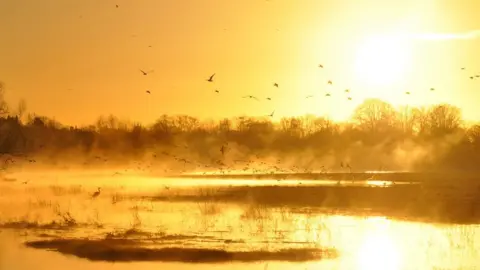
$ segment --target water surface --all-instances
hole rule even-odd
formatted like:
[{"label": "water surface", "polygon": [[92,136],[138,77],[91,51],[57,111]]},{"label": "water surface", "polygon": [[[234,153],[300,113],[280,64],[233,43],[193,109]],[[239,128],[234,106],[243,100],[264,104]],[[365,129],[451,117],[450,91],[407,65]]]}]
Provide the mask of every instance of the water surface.
[{"label": "water surface", "polygon": [[[225,176],[221,179],[189,178],[183,177],[169,178],[135,175],[115,175],[110,172],[80,173],[21,173],[9,175],[7,181],[0,181],[0,219],[2,226],[0,254],[1,269],[54,269],[66,267],[73,269],[191,269],[366,269],[473,269],[480,267],[480,231],[477,222],[476,201],[470,198],[473,188],[433,187],[413,181],[388,181],[380,179],[333,179],[308,179],[304,177],[280,179],[276,176],[261,181]],[[98,187],[102,188],[98,198],[90,198]]]}]

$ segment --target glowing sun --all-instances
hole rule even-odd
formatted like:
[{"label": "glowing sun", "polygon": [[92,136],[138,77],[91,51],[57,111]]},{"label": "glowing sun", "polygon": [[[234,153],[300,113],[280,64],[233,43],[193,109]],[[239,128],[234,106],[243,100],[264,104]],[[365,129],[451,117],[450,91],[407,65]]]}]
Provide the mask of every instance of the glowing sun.
[{"label": "glowing sun", "polygon": [[366,38],[360,45],[356,56],[356,64],[355,68],[356,74],[361,81],[370,85],[383,86],[392,85],[402,80],[404,77],[410,61],[410,45],[407,39],[403,38],[400,36],[378,36]]}]

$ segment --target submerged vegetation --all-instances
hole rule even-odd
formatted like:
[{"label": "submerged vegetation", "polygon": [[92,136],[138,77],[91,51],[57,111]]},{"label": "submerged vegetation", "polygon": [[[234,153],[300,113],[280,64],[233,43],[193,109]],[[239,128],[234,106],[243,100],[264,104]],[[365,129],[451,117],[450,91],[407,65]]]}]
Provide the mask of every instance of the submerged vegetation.
[{"label": "submerged vegetation", "polygon": [[337,255],[334,249],[295,249],[272,251],[231,251],[216,249],[194,248],[174,248],[170,247],[156,248],[148,248],[138,247],[138,242],[126,239],[103,239],[99,240],[79,239],[64,239],[60,240],[48,240],[29,242],[27,246],[36,248],[53,249],[62,253],[76,256],[94,261],[126,262],[133,261],[160,261],[200,263],[227,262],[231,263],[237,261],[244,262],[267,261],[281,261],[300,262],[318,260],[326,258],[335,258]]},{"label": "submerged vegetation", "polygon": [[244,116],[216,121],[205,121],[186,115],[161,115],[155,123],[148,126],[122,121],[113,116],[100,117],[94,125],[80,127],[64,125],[46,117],[26,113],[26,103],[22,100],[16,109],[10,109],[3,97],[4,87],[0,87],[0,154],[27,155],[52,166],[60,157],[73,163],[80,161],[85,165],[88,160],[116,162],[128,162],[134,159],[151,159],[163,163],[167,163],[167,153],[183,157],[170,167],[192,172],[196,168],[187,164],[187,160],[212,164],[232,164],[237,160],[255,159],[275,161],[279,164],[300,167],[304,170],[339,169],[339,164],[348,164],[349,170],[477,170],[480,157],[480,124],[468,125],[462,120],[461,110],[446,103],[427,107],[406,107],[398,109],[383,101],[375,99],[366,100],[356,108],[350,120],[341,123],[332,121],[328,118],[309,115],[301,117],[289,117],[274,121],[267,117],[250,117]]}]

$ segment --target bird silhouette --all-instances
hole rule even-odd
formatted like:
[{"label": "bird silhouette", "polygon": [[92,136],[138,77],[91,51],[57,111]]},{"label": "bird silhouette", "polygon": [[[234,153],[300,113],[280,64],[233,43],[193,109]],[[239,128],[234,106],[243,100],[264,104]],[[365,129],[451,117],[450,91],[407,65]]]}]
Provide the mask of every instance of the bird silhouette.
[{"label": "bird silhouette", "polygon": [[346,89],[345,92],[348,93],[351,91],[348,89]]},{"label": "bird silhouette", "polygon": [[225,154],[226,148],[224,145],[222,145],[220,151],[222,154],[223,156]]},{"label": "bird silhouette", "polygon": [[271,101],[271,99],[272,98],[268,97],[266,99]]},{"label": "bird silhouette", "polygon": [[327,83],[331,85],[333,84],[331,80],[327,80],[329,81]]},{"label": "bird silhouette", "polygon": [[435,88],[430,88],[430,91],[435,91]]},{"label": "bird silhouette", "polygon": [[118,6],[120,5],[116,5],[116,8],[120,7]]},{"label": "bird silhouette", "polygon": [[273,117],[274,115],[275,111],[276,110],[272,111],[272,113],[266,116]]},{"label": "bird silhouette", "polygon": [[148,89],[146,92],[147,94],[151,94],[151,93]]},{"label": "bird silhouette", "polygon": [[306,99],[314,97],[312,96],[314,95],[310,95],[306,96]]},{"label": "bird silhouette", "polygon": [[101,189],[100,187],[96,188],[99,189],[97,191],[93,193],[91,197],[94,198],[98,197],[100,195]]},{"label": "bird silhouette", "polygon": [[273,86],[278,88],[279,87],[278,83],[274,83]]},{"label": "bird silhouette", "polygon": [[321,64],[318,65],[319,68],[323,68],[324,66]]},{"label": "bird silhouette", "polygon": [[219,90],[217,89],[214,91],[217,93],[219,93]]},{"label": "bird silhouette", "polygon": [[147,72],[140,69],[140,72],[145,76],[152,72],[154,71],[151,71]]},{"label": "bird silhouette", "polygon": [[254,99],[258,101],[258,98],[254,96],[250,95],[246,95],[248,96],[244,96],[243,98],[247,98]]},{"label": "bird silhouette", "polygon": [[411,93],[408,91],[405,92],[406,95],[410,95]]},{"label": "bird silhouette", "polygon": [[329,93],[328,93],[324,96],[329,97],[332,95]]},{"label": "bird silhouette", "polygon": [[352,97],[349,97],[346,99],[351,100],[352,100]]},{"label": "bird silhouette", "polygon": [[215,73],[213,74],[209,77],[210,78],[206,80],[209,82],[213,82],[213,79],[215,75]]}]

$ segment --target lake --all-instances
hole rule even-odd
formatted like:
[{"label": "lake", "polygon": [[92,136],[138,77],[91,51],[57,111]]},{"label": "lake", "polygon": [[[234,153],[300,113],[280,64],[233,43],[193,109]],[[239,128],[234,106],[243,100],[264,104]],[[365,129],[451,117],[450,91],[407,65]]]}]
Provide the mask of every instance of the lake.
[{"label": "lake", "polygon": [[[247,177],[231,176],[157,176],[134,174],[120,174],[109,171],[51,172],[13,173],[5,176],[0,183],[0,269],[221,269],[427,269],[478,269],[480,265],[480,235],[477,187],[470,182],[424,181],[418,176],[408,179],[403,176],[394,181],[391,174],[363,180],[358,176],[351,175],[333,176],[309,176],[303,175]],[[100,186],[99,196],[91,198]]]}]

